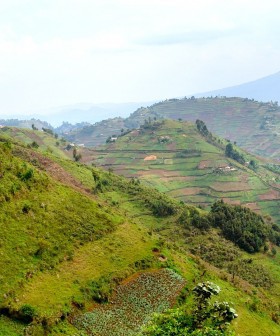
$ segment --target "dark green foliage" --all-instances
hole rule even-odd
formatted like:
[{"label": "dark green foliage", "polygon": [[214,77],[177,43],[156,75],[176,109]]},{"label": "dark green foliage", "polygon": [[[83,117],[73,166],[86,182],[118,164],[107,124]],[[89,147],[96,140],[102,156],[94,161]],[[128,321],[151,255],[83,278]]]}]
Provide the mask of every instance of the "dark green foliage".
[{"label": "dark green foliage", "polygon": [[24,171],[19,172],[18,175],[22,181],[27,181],[33,177],[34,173],[33,169],[31,168],[26,168],[26,170]]},{"label": "dark green foliage", "polygon": [[221,200],[214,203],[211,208],[210,216],[213,225],[220,228],[224,237],[232,241],[241,248],[250,253],[258,252],[263,245],[268,236],[269,230],[268,226],[264,222],[263,218],[247,208],[239,206],[232,206],[225,203]]},{"label": "dark green foliage", "polygon": [[106,174],[101,174],[96,170],[92,170],[92,174],[95,185],[93,188],[93,193],[104,192],[108,186],[109,187],[112,184],[110,180],[111,172],[105,175]]},{"label": "dark green foliage", "polygon": [[273,284],[273,282],[268,270],[263,266],[261,265],[256,264],[252,259],[242,259],[231,262],[227,265],[227,269],[232,275],[233,281],[235,276],[236,275],[254,285],[257,287],[270,288]]},{"label": "dark green foliage", "polygon": [[28,214],[31,208],[31,206],[30,202],[26,201],[23,206],[22,208],[22,212],[27,214],[27,212]]},{"label": "dark green foliage", "polygon": [[24,306],[23,304],[19,310],[18,315],[18,317],[19,319],[26,323],[31,323],[36,315],[36,309],[32,306],[28,304],[24,304]]},{"label": "dark green foliage", "polygon": [[211,226],[211,221],[209,217],[209,216],[206,215],[194,214],[191,220],[191,224],[195,227],[201,230],[208,230]]},{"label": "dark green foliage", "polygon": [[241,164],[245,164],[245,159],[243,155],[233,148],[233,145],[230,143],[229,142],[226,146],[225,151],[225,155],[228,157],[233,159]]},{"label": "dark green foliage", "polygon": [[39,148],[39,146],[37,142],[35,141],[34,140],[31,144],[31,147],[34,148]]},{"label": "dark green foliage", "polygon": [[203,136],[207,137],[211,134],[208,130],[206,125],[202,120],[198,120],[197,118],[196,123],[196,125],[198,130]]},{"label": "dark green foliage", "polygon": [[258,167],[258,165],[256,161],[254,160],[250,160],[248,168],[253,169],[251,170],[257,171]]},{"label": "dark green foliage", "polygon": [[[139,201],[144,203],[146,206],[154,215],[163,217],[172,215],[176,214],[181,207],[179,202],[165,195],[154,189],[148,188],[141,185],[139,180],[134,178],[130,180],[130,183],[128,183],[124,180],[117,178],[113,175],[108,173],[106,178],[108,186],[107,190],[108,189],[116,189],[123,190],[132,196],[139,197]],[[98,179],[97,173],[93,173],[95,181]]]},{"label": "dark green foliage", "polygon": [[275,173],[280,174],[280,165],[269,163],[265,165],[266,168]]},{"label": "dark green foliage", "polygon": [[217,295],[220,291],[220,288],[216,285],[210,282],[206,282],[204,283],[199,283],[193,290],[195,298],[194,306],[191,312],[187,312],[185,306],[167,311],[163,314],[156,314],[151,322],[143,329],[143,335],[150,336],[185,336],[189,335],[198,336],[217,336],[230,335],[227,329],[230,322],[237,317],[235,310],[226,302],[215,302],[214,304],[210,303],[210,300],[213,295]]},{"label": "dark green foliage", "polygon": [[167,216],[175,214],[177,209],[176,208],[175,204],[163,196],[157,199],[154,199],[152,196],[150,197],[149,198],[147,194],[145,201],[150,209],[151,209],[154,215],[161,216]]},{"label": "dark green foliage", "polygon": [[42,130],[46,133],[50,134],[50,135],[54,136],[54,134],[53,130],[46,128],[42,127]]},{"label": "dark green foliage", "polygon": [[198,218],[200,218],[200,215],[198,210],[197,209],[197,208],[190,206],[188,206],[183,203],[182,206],[183,206],[183,210],[181,212],[179,217],[178,218],[178,223],[182,224],[186,229],[190,229],[192,224],[193,226],[197,219]]},{"label": "dark green foliage", "polygon": [[81,292],[84,294],[86,299],[91,299],[99,303],[103,303],[108,302],[108,299],[111,294],[113,289],[113,285],[111,279],[107,277],[103,276],[97,280],[93,280],[88,282],[87,285],[81,288]]},{"label": "dark green foliage", "polygon": [[175,155],[177,158],[181,158],[196,157],[200,157],[202,153],[202,151],[201,150],[191,149],[186,149],[176,153]]},{"label": "dark green foliage", "polygon": [[149,116],[149,118],[147,121],[145,118],[144,123],[144,124],[140,126],[140,128],[142,131],[145,130],[155,130],[160,127],[160,126],[164,124],[164,120],[158,121],[153,121]]},{"label": "dark green foliage", "polygon": [[138,260],[134,263],[133,268],[138,271],[140,270],[144,270],[148,269],[152,267],[154,263],[154,261],[151,257],[147,257],[144,259]]},{"label": "dark green foliage", "polygon": [[198,256],[209,263],[230,273],[231,275],[231,280],[234,281],[236,276],[237,276],[247,281],[251,284],[257,287],[269,288],[273,285],[273,281],[268,270],[265,266],[257,264],[256,261],[251,258],[242,258],[242,255],[239,249],[233,244],[217,235],[212,231],[210,231],[208,239],[203,236],[202,235],[195,240],[190,236],[186,241],[191,245],[190,252]]},{"label": "dark green foliage", "polygon": [[[195,243],[192,243],[192,247],[190,247],[190,251],[194,254],[200,256],[204,260],[220,268],[227,268],[227,265],[232,262],[239,258],[240,258],[240,251],[235,245],[220,237],[210,233],[209,238],[203,237]],[[189,238],[188,241],[192,242],[193,238]]]}]

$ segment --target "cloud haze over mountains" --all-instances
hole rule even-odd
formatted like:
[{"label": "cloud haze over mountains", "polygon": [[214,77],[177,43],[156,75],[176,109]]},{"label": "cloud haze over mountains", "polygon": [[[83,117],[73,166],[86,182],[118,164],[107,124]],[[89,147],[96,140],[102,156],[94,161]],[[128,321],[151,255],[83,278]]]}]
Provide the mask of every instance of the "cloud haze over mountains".
[{"label": "cloud haze over mountains", "polygon": [[195,95],[196,97],[209,96],[215,96],[217,95],[231,97],[241,97],[254,99],[260,101],[266,102],[273,101],[280,101],[280,72],[251,82],[245,83],[240,85],[212,91],[204,93],[200,93]]},{"label": "cloud haze over mountains", "polygon": [[275,0],[262,1],[258,0],[241,1],[207,0],[188,1],[178,0],[108,0],[101,1],[77,0],[51,0],[42,2],[36,1],[9,0],[0,2],[0,115],[31,114],[39,110],[85,102],[96,104],[103,102],[117,103],[150,101],[183,96],[198,92],[203,92],[247,82],[279,71],[280,47],[278,42],[280,29],[279,18],[280,2]]}]

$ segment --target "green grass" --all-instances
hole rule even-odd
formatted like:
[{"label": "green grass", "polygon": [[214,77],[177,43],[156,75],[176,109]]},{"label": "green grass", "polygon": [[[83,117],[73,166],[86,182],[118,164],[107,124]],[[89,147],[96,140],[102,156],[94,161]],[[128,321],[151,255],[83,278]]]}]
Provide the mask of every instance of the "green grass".
[{"label": "green grass", "polygon": [[0,336],[18,336],[23,334],[23,328],[26,327],[26,326],[16,321],[14,321],[2,315],[1,317],[0,315]]},{"label": "green grass", "polygon": [[[36,315],[35,322],[27,327],[30,334],[37,335],[82,335],[71,323],[75,316],[91,311],[96,305],[91,296],[91,284],[106,279],[113,288],[143,269],[155,271],[163,266],[171,268],[186,279],[189,292],[196,283],[205,279],[211,279],[221,285],[225,292],[223,297],[229,301],[233,301],[240,316],[234,327],[242,335],[250,332],[259,335],[265,334],[266,330],[270,330],[273,336],[279,326],[270,320],[271,309],[269,304],[279,304],[278,292],[279,286],[279,248],[275,258],[270,257],[271,250],[267,255],[259,254],[255,256],[256,262],[265,266],[270,271],[275,283],[271,289],[258,289],[243,280],[237,283],[232,283],[226,271],[201,261],[200,257],[190,254],[193,246],[206,244],[206,237],[194,227],[189,231],[179,223],[178,218],[182,210],[195,211],[190,207],[184,206],[155,191],[133,181],[129,182],[122,178],[106,172],[62,159],[50,153],[46,157],[36,154],[37,160],[25,154],[28,149],[2,141],[0,145],[1,156],[0,225],[2,233],[0,243],[0,263],[2,271],[0,279],[1,308],[8,309],[13,317],[18,315],[22,306],[27,305],[34,307]],[[0,320],[0,334],[10,336],[23,334],[24,325],[2,316]],[[140,314],[137,328],[150,317],[150,313],[158,308],[165,299],[166,290],[156,297],[157,304],[151,309]],[[172,215],[155,215],[158,203],[163,207],[170,206]],[[258,312],[250,312],[254,295],[260,300],[261,304]],[[108,304],[96,312],[104,322],[107,318],[104,313]],[[198,194],[199,202],[208,202],[210,196]],[[66,179],[58,178],[57,172],[59,165]],[[94,191],[98,180],[103,182],[103,188]],[[180,182],[173,181],[174,190],[180,190]],[[49,168],[50,163],[43,165],[44,160],[56,160]],[[219,176],[220,181],[227,182],[228,176]],[[178,293],[177,291],[168,297],[173,301]],[[111,308],[116,311],[122,307],[118,304]],[[163,290],[168,284],[167,279],[161,285]],[[131,322],[121,319],[115,314],[116,321]],[[226,251],[228,243],[220,241]],[[130,298],[131,292],[127,291],[125,295]],[[168,181],[162,186],[167,189]],[[197,210],[200,215],[206,211]],[[141,294],[139,301],[144,300]],[[195,237],[201,238],[196,242]],[[244,256],[251,258],[244,252]],[[69,179],[70,174],[74,180]]]},{"label": "green grass", "polygon": [[[109,234],[95,242],[86,244],[78,248],[73,255],[72,260],[63,262],[53,271],[46,272],[42,273],[35,277],[16,293],[18,300],[17,307],[23,304],[29,304],[36,307],[39,315],[54,318],[61,315],[61,312],[65,309],[70,309],[72,301],[88,303],[80,289],[90,280],[98,279],[102,276],[119,277],[125,277],[132,273],[135,262],[153,257],[152,253],[152,249],[155,243],[152,239],[148,238],[143,231],[132,225],[128,224],[124,224],[117,229],[115,233]],[[131,253],[132,248],[134,253]]]}]

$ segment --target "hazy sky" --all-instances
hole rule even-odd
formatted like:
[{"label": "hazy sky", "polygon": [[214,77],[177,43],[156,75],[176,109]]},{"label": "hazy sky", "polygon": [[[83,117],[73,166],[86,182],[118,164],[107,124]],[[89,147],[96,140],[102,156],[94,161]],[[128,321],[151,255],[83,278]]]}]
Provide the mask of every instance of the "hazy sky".
[{"label": "hazy sky", "polygon": [[280,0],[105,0],[0,0],[0,114],[22,113],[33,110],[55,106],[84,102],[98,103],[103,102],[114,102],[145,101],[183,96],[198,92],[202,92],[238,84],[259,78],[279,71],[280,49],[279,37],[280,33]]}]

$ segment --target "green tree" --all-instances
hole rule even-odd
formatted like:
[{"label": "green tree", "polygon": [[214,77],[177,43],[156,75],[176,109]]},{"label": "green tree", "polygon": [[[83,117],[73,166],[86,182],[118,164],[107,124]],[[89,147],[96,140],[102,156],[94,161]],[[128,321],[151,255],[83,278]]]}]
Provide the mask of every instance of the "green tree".
[{"label": "green tree", "polygon": [[179,308],[172,309],[162,314],[155,314],[154,318],[148,325],[144,327],[143,335],[148,336],[185,336],[189,335],[196,336],[218,336],[233,335],[228,331],[228,327],[231,321],[237,317],[235,310],[226,302],[216,302],[212,304],[210,300],[213,295],[218,295],[220,291],[220,287],[210,282],[206,282],[200,283],[193,289],[195,300],[194,306],[191,312],[187,312],[186,305]]}]

